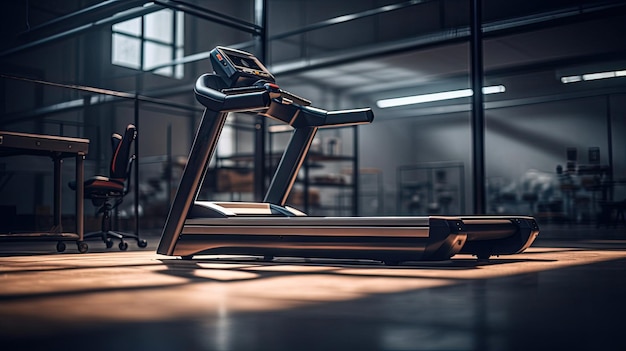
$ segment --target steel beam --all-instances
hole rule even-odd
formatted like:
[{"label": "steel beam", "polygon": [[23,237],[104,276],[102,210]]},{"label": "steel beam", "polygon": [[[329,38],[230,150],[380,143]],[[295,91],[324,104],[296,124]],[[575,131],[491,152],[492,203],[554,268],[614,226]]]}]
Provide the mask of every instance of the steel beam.
[{"label": "steel beam", "polygon": [[483,95],[482,91],[483,83],[483,46],[482,23],[482,0],[472,0],[470,13],[471,15],[470,66],[471,86],[473,91],[472,100],[472,116],[471,121],[472,143],[472,160],[473,208],[474,214],[484,214],[486,209],[485,200],[485,170],[484,137],[485,133]]}]

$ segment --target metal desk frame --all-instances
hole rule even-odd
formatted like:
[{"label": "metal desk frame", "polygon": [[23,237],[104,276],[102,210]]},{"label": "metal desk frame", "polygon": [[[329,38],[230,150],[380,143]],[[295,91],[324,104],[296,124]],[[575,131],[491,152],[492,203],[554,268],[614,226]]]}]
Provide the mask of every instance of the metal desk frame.
[{"label": "metal desk frame", "polygon": [[[87,244],[83,241],[84,229],[84,211],[83,207],[84,201],[84,160],[88,151],[89,139],[73,138],[47,135],[0,131],[0,157],[23,155],[48,156],[52,158],[54,165],[54,209],[53,220],[54,225],[49,232],[23,233],[0,233],[0,240],[57,240],[57,251],[61,252],[65,250],[65,245],[63,241],[72,240],[76,241],[79,252],[83,253],[87,251]],[[61,168],[62,158],[75,157],[76,161],[75,174],[77,184],[75,201],[76,205],[76,233],[64,233],[62,229],[61,216],[61,189],[62,185]]]}]

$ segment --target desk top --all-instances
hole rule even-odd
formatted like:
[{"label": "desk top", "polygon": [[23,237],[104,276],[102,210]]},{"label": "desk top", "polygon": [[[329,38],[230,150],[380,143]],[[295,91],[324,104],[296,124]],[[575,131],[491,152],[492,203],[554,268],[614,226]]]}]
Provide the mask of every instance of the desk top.
[{"label": "desk top", "polygon": [[0,131],[0,156],[14,155],[19,154],[32,154],[36,155],[47,154],[58,154],[62,157],[66,157],[74,155],[86,155],[88,151],[89,139],[75,138],[47,135]]}]

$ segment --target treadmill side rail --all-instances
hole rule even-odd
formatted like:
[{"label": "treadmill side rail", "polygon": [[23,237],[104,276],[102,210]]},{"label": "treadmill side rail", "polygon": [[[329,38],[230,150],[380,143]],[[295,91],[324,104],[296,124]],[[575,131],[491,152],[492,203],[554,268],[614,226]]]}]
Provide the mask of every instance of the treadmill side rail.
[{"label": "treadmill side rail", "polygon": [[345,259],[371,259],[395,264],[406,261],[427,260],[447,260],[459,252],[465,242],[467,235],[463,233],[461,221],[457,218],[433,217],[392,217],[399,220],[390,222],[389,218],[377,217],[351,218],[347,217],[236,217],[210,219],[206,218],[187,219],[173,255],[187,257],[204,254],[232,254],[268,256],[285,256]]},{"label": "treadmill side rail", "polygon": [[475,255],[480,259],[487,258],[494,255],[508,255],[521,253],[531,246],[539,233],[539,228],[536,220],[532,217],[521,216],[517,217],[468,216],[462,218],[468,233],[468,240],[460,252]]},{"label": "treadmill side rail", "polygon": [[459,218],[443,217],[429,217],[429,234],[430,238],[429,245],[426,249],[422,260],[446,260],[457,254],[465,244],[467,239],[463,222]]}]

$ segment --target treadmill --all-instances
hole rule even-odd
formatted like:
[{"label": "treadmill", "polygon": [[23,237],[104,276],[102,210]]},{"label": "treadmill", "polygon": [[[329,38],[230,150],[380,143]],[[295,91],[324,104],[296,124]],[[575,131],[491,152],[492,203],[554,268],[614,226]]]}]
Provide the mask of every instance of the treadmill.
[{"label": "treadmill", "polygon": [[[540,231],[534,217],[520,216],[423,216],[401,217],[325,217],[309,216],[285,203],[318,129],[322,128],[372,123],[374,117],[371,108],[334,111],[328,111],[311,106],[311,101],[281,89],[273,76],[255,56],[247,52],[218,46],[209,53],[214,72],[200,76],[197,80],[194,89],[197,100],[205,107],[180,183],[166,219],[157,253],[190,259],[197,255],[239,255],[262,256],[267,259],[278,257],[291,257],[376,260],[391,265],[420,260],[447,260],[460,253],[472,254],[482,261],[494,255],[508,255],[522,252],[532,244]],[[261,115],[289,125],[294,129],[276,170],[263,202],[214,202],[197,200],[198,194],[229,112],[243,112]]]}]

